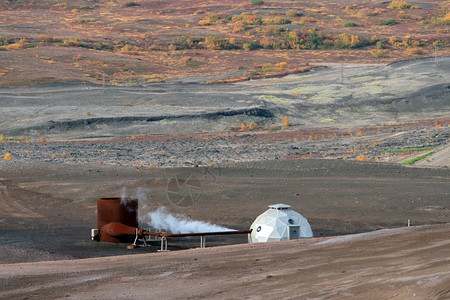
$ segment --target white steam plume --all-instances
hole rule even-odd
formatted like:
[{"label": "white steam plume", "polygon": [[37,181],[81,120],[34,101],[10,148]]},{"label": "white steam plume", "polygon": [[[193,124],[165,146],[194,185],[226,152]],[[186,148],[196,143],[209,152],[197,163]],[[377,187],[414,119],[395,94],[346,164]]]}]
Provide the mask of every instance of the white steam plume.
[{"label": "white steam plume", "polygon": [[122,186],[121,193],[121,204],[124,205],[126,204],[126,195],[127,193],[125,185],[123,188]]},{"label": "white steam plume", "polygon": [[142,187],[138,187],[136,191],[136,195],[135,196],[139,201],[140,205],[142,203],[146,203],[147,197]]},{"label": "white steam plume", "polygon": [[153,228],[158,229],[165,229],[172,233],[176,234],[181,233],[194,233],[213,232],[228,231],[232,231],[232,229],[220,226],[205,222],[193,220],[187,220],[185,216],[181,215],[173,215],[164,207],[159,207],[156,211],[148,213],[147,217],[151,220],[146,223]]},{"label": "white steam plume", "polygon": [[139,206],[138,213],[138,217],[137,215],[138,220],[142,219],[142,216],[143,212],[147,210],[147,197],[142,187],[138,187],[136,191],[136,195],[135,196],[138,200],[138,208]]}]

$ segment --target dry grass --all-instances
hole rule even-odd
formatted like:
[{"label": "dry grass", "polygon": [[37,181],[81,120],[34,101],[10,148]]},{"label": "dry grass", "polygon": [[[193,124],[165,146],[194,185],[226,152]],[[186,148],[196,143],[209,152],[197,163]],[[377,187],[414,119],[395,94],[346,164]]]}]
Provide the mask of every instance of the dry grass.
[{"label": "dry grass", "polygon": [[[282,69],[277,63],[286,63],[288,69],[297,69],[309,63],[324,61],[375,62],[387,62],[404,59],[412,56],[432,56],[436,45],[441,55],[450,55],[448,42],[450,15],[444,3],[438,3],[431,8],[410,7],[402,1],[393,1],[390,6],[375,3],[357,4],[346,0],[324,6],[317,1],[284,3],[266,0],[262,6],[236,0],[206,3],[195,0],[176,2],[165,0],[150,4],[145,1],[99,1],[88,5],[80,0],[65,2],[50,0],[45,2],[37,1],[0,1],[0,16],[7,24],[0,38],[0,73],[2,86],[48,83],[56,81],[85,81],[102,83],[104,73],[108,84],[130,84],[143,83],[177,77],[205,75],[213,78],[220,74],[235,73],[240,70],[250,72],[266,65]],[[390,26],[380,26],[379,22],[395,19],[397,24]],[[407,46],[402,45],[402,36],[412,36]],[[18,62],[13,70],[3,71],[10,67],[8,61]],[[384,43],[384,51],[376,51],[378,43]],[[357,27],[346,27],[342,24],[357,24]],[[30,64],[36,67],[32,71],[27,69]],[[404,47],[421,48],[406,51]],[[304,25],[316,30],[304,30]],[[41,10],[46,10],[50,14],[43,15]],[[70,58],[68,52],[64,48],[70,49]]]}]

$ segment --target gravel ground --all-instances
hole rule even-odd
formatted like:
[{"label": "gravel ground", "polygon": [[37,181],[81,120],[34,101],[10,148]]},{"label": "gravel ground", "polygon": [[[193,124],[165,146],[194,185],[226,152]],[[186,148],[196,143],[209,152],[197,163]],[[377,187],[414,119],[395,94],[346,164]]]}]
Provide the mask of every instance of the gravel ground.
[{"label": "gravel ground", "polygon": [[450,80],[450,57],[441,57],[437,67],[432,59],[423,59],[400,62],[388,65],[348,65],[328,64],[326,68],[316,69],[307,73],[287,76],[283,78],[269,79],[232,84],[212,84],[177,82],[149,84],[145,86],[125,87],[105,87],[90,85],[71,84],[10,88],[0,88],[0,133],[7,138],[23,138],[37,141],[42,135],[48,140],[63,140],[113,138],[144,135],[169,134],[229,133],[233,127],[240,127],[242,122],[257,124],[262,128],[281,128],[284,116],[289,117],[291,128],[308,129],[340,128],[349,129],[407,123],[417,121],[448,119],[450,91],[448,87]]},{"label": "gravel ground", "polygon": [[[153,252],[159,249],[159,244],[129,252],[124,245],[90,242],[90,228],[96,228],[96,198],[125,195],[139,198],[139,219],[141,228],[149,228],[145,222],[147,214],[161,207],[166,207],[171,213],[183,215],[185,219],[203,221],[238,230],[247,230],[255,218],[271,204],[286,203],[306,217],[311,224],[315,236],[339,235],[406,226],[408,218],[413,225],[447,223],[450,217],[448,202],[449,168],[414,168],[393,164],[343,160],[307,159],[274,160],[243,162],[220,166],[200,167],[142,168],[101,164],[73,164],[49,162],[25,162],[10,169],[2,169],[0,180],[0,246],[4,250],[0,256],[0,263],[69,258],[80,258]],[[169,243],[171,250],[198,247],[198,241],[181,240]],[[208,246],[246,242],[246,235],[235,239],[208,239]]]},{"label": "gravel ground", "polygon": [[[431,148],[438,148],[447,145],[449,136],[448,124],[449,120],[445,120],[438,127],[436,122],[414,124],[400,125],[386,128],[378,129],[378,134],[369,132],[377,129],[369,128],[360,136],[361,130],[354,131],[350,137],[348,131],[336,130],[330,130],[321,135],[316,134],[312,130],[309,136],[303,131],[290,131],[266,133],[245,133],[214,135],[171,136],[159,137],[139,137],[120,140],[104,141],[99,140],[71,142],[16,142],[0,143],[0,153],[10,153],[14,159],[10,161],[1,161],[1,167],[14,167],[18,164],[26,162],[49,162],[73,164],[78,163],[90,164],[94,163],[121,166],[154,167],[203,166],[220,165],[238,162],[279,159],[287,157],[319,157],[353,159],[360,159],[364,154],[364,160],[369,160],[381,162],[392,162],[399,161],[415,154],[425,152]],[[423,151],[399,151],[410,148],[423,148]],[[448,167],[448,162],[443,161],[443,165]]]},{"label": "gravel ground", "polygon": [[[328,64],[326,68],[316,69],[308,73],[288,76],[283,78],[261,80],[228,85],[178,82],[161,83],[132,87],[107,87],[73,84],[0,89],[0,132],[4,138],[0,145],[0,155],[12,154],[12,162],[1,162],[2,168],[25,162],[94,163],[122,166],[163,167],[219,165],[245,161],[270,160],[288,157],[320,157],[395,162],[448,144],[450,116],[450,101],[449,77],[450,57],[441,57],[437,67],[432,59],[420,59],[385,65],[350,65]],[[240,132],[241,123],[253,124],[254,129]],[[289,117],[289,127],[283,126],[283,117]],[[409,148],[423,148],[423,151],[402,151]],[[448,166],[448,160],[444,160],[440,166]]]}]

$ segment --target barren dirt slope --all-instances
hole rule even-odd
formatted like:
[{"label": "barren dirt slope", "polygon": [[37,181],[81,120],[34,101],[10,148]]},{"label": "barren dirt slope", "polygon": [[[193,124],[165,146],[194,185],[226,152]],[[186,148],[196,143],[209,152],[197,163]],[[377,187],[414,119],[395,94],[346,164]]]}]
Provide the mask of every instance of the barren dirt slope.
[{"label": "barren dirt slope", "polygon": [[74,299],[120,299],[143,298],[178,299],[197,298],[218,299],[325,299],[408,299],[448,299],[450,295],[449,224],[385,230],[363,234],[331,238],[259,244],[229,246],[162,253],[65,261],[13,264],[0,266],[0,299],[24,298],[55,299],[59,298]]},{"label": "barren dirt slope", "polygon": [[7,137],[21,137],[35,139],[41,136],[54,139],[70,139],[112,137],[122,137],[126,135],[218,132],[229,132],[232,127],[252,122],[264,127],[281,125],[284,115],[290,118],[290,125],[305,128],[355,128],[372,125],[381,125],[412,121],[445,119],[449,117],[449,75],[450,57],[440,57],[438,66],[433,59],[414,60],[385,65],[328,64],[328,67],[302,74],[279,78],[253,81],[237,84],[207,84],[196,82],[159,83],[130,87],[106,87],[77,84],[71,84],[10,88],[0,88],[0,133]]}]

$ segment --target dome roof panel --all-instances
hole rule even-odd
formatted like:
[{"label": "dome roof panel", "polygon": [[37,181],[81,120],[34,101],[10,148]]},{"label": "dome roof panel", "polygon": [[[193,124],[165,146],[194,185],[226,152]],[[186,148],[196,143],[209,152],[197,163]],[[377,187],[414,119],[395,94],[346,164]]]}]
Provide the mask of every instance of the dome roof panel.
[{"label": "dome roof panel", "polygon": [[290,209],[290,205],[279,204],[269,206],[270,208],[265,212],[257,217],[251,226],[252,231],[251,235],[251,242],[262,242],[273,241],[288,240],[289,226],[300,226],[300,230],[299,234],[300,238],[305,238],[312,237],[313,235],[311,228],[307,220],[300,214]]}]

